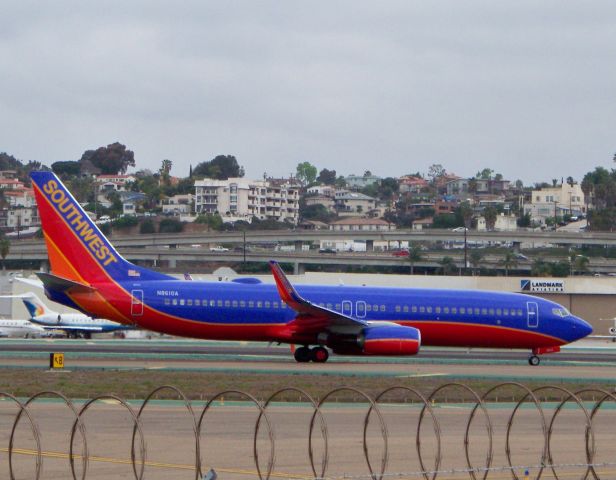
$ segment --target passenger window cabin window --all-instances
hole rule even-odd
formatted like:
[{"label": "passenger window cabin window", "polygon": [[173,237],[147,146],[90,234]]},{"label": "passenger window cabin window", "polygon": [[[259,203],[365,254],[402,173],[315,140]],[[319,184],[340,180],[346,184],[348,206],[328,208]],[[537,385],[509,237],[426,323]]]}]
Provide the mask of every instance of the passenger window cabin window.
[{"label": "passenger window cabin window", "polygon": [[427,313],[432,313],[432,308],[433,307],[429,306],[427,308]]},{"label": "passenger window cabin window", "polygon": [[457,313],[457,307],[452,307],[451,312],[452,314],[456,315]]},{"label": "passenger window cabin window", "polygon": [[465,315],[466,311],[465,307],[460,307],[460,313],[461,315]]},{"label": "passenger window cabin window", "polygon": [[496,314],[497,316],[501,316],[502,314],[502,310],[499,308],[496,309]]},{"label": "passenger window cabin window", "polygon": [[193,304],[193,300],[191,299],[187,299],[187,304],[188,306],[192,306]]},{"label": "passenger window cabin window", "polygon": [[262,308],[262,301],[257,301],[257,308]]},{"label": "passenger window cabin window", "polygon": [[381,305],[380,307],[380,311],[383,312],[387,311],[386,310],[386,306],[385,305]]},{"label": "passenger window cabin window", "polygon": [[369,304],[367,304],[366,307],[366,311],[370,311],[372,310],[372,306]]},{"label": "passenger window cabin window", "polygon": [[489,314],[493,316],[495,313],[495,312],[494,308],[490,308],[489,310]]},{"label": "passenger window cabin window", "polygon": [[486,309],[488,308],[482,308],[481,311],[482,315],[487,315],[488,310]]},{"label": "passenger window cabin window", "polygon": [[440,314],[441,312],[441,307],[437,306],[436,308],[435,306],[435,312],[436,314]]},{"label": "passenger window cabin window", "polygon": [[277,309],[279,305],[278,306],[278,302],[273,302],[273,308]]},{"label": "passenger window cabin window", "polygon": [[246,306],[246,302],[243,300],[242,299],[239,303],[240,307],[244,307]]},{"label": "passenger window cabin window", "polygon": [[415,313],[417,312],[417,306],[412,306],[412,312]]},{"label": "passenger window cabin window", "polygon": [[450,311],[449,307],[445,307],[444,306],[443,311],[445,314],[449,314],[449,310]]},{"label": "passenger window cabin window", "polygon": [[[195,299],[195,304],[196,306],[200,306],[201,304],[201,303],[200,299]],[[205,303],[204,304],[205,306]]]},{"label": "passenger window cabin window", "polygon": [[378,312],[379,308],[378,305],[374,304],[376,305],[373,305],[373,311]]},{"label": "passenger window cabin window", "polygon": [[522,316],[523,314],[521,309],[517,309],[517,314],[518,316]]},{"label": "passenger window cabin window", "polygon": [[395,312],[399,312],[397,313],[401,312],[401,307],[398,305],[396,305],[395,308]]},{"label": "passenger window cabin window", "polygon": [[327,303],[326,306],[327,307],[325,308],[332,309],[332,303]]},{"label": "passenger window cabin window", "polygon": [[265,308],[270,308],[270,304],[271,305],[269,301],[266,301],[265,304]]},{"label": "passenger window cabin window", "polygon": [[249,301],[248,304],[249,308],[254,308],[254,306],[255,302],[253,301]]},{"label": "passenger window cabin window", "polygon": [[404,307],[403,305],[403,312],[407,313],[409,312],[409,308],[406,304]]},{"label": "passenger window cabin window", "polygon": [[227,307],[231,306],[230,305],[230,301],[229,300],[225,300],[224,302],[224,306]]},{"label": "passenger window cabin window", "polygon": [[238,307],[238,302],[237,300],[233,300],[232,302],[232,306],[234,307]]},{"label": "passenger window cabin window", "polygon": [[185,305],[185,299],[180,299],[179,303],[180,303],[181,306]]},{"label": "passenger window cabin window", "polygon": [[164,300],[164,304],[166,305],[170,305],[170,303],[171,303],[169,298],[165,298]]},{"label": "passenger window cabin window", "polygon": [[173,306],[174,305],[177,305],[177,299],[174,298],[172,301]]},{"label": "passenger window cabin window", "polygon": [[474,308],[474,313],[475,315],[479,315],[480,311],[481,310],[477,307]]},{"label": "passenger window cabin window", "polygon": [[419,309],[420,313],[425,313],[425,308],[424,306],[420,306]]},{"label": "passenger window cabin window", "polygon": [[504,310],[503,308],[503,315],[505,316],[509,316],[509,309],[505,308]]},{"label": "passenger window cabin window", "polygon": [[341,305],[340,303],[336,303],[335,305],[335,309],[336,311],[340,311],[341,309]]}]

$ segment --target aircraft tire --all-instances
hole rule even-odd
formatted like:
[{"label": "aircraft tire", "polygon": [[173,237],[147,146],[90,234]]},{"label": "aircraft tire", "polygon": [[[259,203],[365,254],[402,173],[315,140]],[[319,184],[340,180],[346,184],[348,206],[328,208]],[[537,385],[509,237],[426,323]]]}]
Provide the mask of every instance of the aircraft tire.
[{"label": "aircraft tire", "polygon": [[540,357],[534,355],[530,357],[529,357],[528,361],[529,365],[534,366],[538,366],[540,363]]},{"label": "aircraft tire", "polygon": [[311,359],[311,352],[309,348],[305,346],[303,346],[295,349],[294,356],[295,360],[299,363],[306,363],[310,361]]},{"label": "aircraft tire", "polygon": [[311,360],[316,363],[324,363],[328,360],[329,356],[329,353],[326,348],[322,347],[318,346],[320,347],[315,347],[311,349]]}]

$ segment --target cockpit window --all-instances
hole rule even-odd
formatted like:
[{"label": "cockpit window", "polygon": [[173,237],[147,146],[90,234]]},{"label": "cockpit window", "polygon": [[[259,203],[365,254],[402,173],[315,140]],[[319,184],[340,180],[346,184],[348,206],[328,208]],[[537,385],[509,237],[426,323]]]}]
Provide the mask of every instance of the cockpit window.
[{"label": "cockpit window", "polygon": [[570,314],[568,310],[562,307],[560,308],[554,308],[552,309],[552,313],[557,316],[564,317],[562,318],[569,316]]}]

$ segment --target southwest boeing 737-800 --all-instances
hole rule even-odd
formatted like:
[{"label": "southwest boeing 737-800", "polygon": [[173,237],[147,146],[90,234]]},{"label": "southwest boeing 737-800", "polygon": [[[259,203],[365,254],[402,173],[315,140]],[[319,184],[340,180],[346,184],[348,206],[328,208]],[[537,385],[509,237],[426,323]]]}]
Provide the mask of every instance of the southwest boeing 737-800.
[{"label": "southwest boeing 737-800", "polygon": [[39,273],[48,297],[52,300],[80,310],[90,315],[173,335],[209,339],[277,342],[302,345],[294,353],[297,362],[325,362],[329,356],[328,347],[338,354],[361,355],[416,355],[422,345],[527,349],[533,352],[528,361],[534,365],[539,363],[538,355],[559,351],[560,346],[587,336],[592,330],[589,324],[555,302],[521,294],[460,290],[306,285],[294,289],[277,262],[270,262],[275,285],[262,283],[257,279],[242,278],[229,282],[185,281],[132,264],[121,257],[56,176],[49,172],[32,172],[32,178],[51,267],[50,273]]}]

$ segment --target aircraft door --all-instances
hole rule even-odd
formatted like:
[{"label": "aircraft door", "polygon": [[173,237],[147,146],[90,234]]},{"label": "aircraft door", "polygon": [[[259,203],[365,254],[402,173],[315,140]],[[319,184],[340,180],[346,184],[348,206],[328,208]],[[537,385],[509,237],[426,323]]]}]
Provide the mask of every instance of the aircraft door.
[{"label": "aircraft door", "polygon": [[343,301],[342,302],[342,314],[344,315],[351,316],[352,314],[352,302],[347,300]]},{"label": "aircraft door", "polygon": [[539,323],[539,319],[538,304],[535,302],[527,302],[527,326],[530,328],[537,328]]},{"label": "aircraft door", "polygon": [[132,297],[131,298],[131,316],[139,316],[143,315],[143,290],[132,290],[131,293]]},{"label": "aircraft door", "polygon": [[366,302],[364,301],[357,301],[356,304],[356,317],[359,318],[365,318],[366,314]]}]

